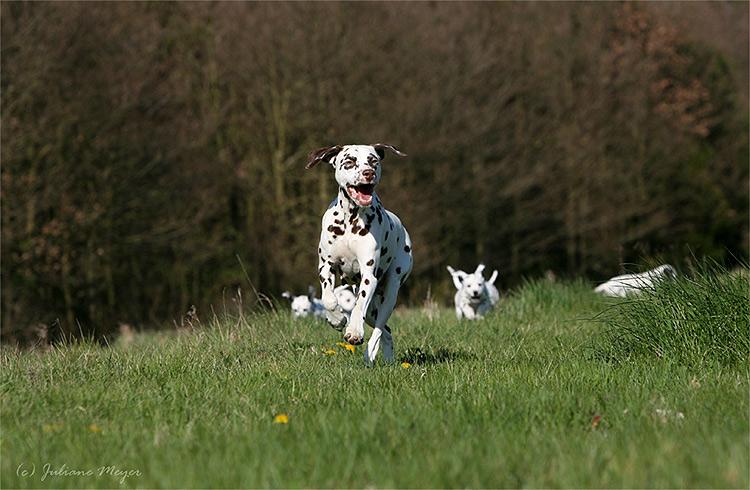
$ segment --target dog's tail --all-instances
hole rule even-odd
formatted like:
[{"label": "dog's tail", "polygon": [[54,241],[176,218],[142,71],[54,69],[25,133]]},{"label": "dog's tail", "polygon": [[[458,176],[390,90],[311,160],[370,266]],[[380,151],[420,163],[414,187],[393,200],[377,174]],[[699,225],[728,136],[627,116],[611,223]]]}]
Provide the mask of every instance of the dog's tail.
[{"label": "dog's tail", "polygon": [[487,281],[487,283],[491,284],[495,284],[494,283],[498,276],[498,271],[496,270],[495,269],[490,277]]}]

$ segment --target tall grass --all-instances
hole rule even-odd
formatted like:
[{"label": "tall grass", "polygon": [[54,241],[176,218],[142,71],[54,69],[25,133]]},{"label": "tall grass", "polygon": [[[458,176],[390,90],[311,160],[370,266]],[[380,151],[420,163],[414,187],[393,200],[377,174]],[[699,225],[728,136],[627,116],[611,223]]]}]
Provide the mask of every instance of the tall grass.
[{"label": "tall grass", "polygon": [[611,346],[608,350],[615,360],[624,360],[636,356],[653,356],[692,366],[698,366],[715,363],[723,366],[736,367],[746,366],[750,349],[750,288],[748,268],[729,273],[714,265],[701,267],[693,272],[691,276],[661,283],[653,290],[643,292],[639,295],[617,303],[603,313],[603,319],[608,326],[607,335]]},{"label": "tall grass", "polygon": [[[114,339],[107,348],[86,340],[37,351],[0,350],[0,451],[0,488],[370,488],[686,488],[748,488],[748,386],[746,372],[716,364],[694,367],[664,362],[649,352],[618,364],[591,357],[588,347],[601,333],[601,324],[593,320],[601,310],[631,312],[632,300],[615,307],[583,283],[530,282],[501,301],[497,309],[480,322],[458,321],[449,308],[429,312],[399,308],[391,321],[399,363],[364,368],[361,345],[353,352],[338,344],[342,334],[313,319],[293,319],[286,310],[222,316],[180,328],[177,333],[147,332]],[[45,464],[54,469],[85,470],[108,467],[139,472],[132,476],[59,474],[42,479]],[[280,414],[287,423],[275,423]]]}]

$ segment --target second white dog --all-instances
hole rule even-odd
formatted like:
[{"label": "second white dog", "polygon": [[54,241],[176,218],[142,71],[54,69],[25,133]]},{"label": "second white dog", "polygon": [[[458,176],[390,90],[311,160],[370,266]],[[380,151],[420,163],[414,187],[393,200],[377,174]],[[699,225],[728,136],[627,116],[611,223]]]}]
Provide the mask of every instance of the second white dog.
[{"label": "second white dog", "polygon": [[664,264],[652,270],[637,274],[627,274],[614,277],[596,287],[594,291],[605,296],[616,297],[625,297],[629,295],[637,294],[644,290],[653,289],[657,283],[666,279],[672,279],[676,278],[676,271],[670,264]]},{"label": "second white dog", "polygon": [[460,270],[456,270],[447,265],[447,269],[451,275],[457,291],[454,297],[456,315],[458,319],[466,318],[472,320],[481,318],[495,306],[499,300],[499,293],[494,283],[498,275],[497,270],[493,271],[491,276],[488,280],[484,280],[483,273],[485,266],[481,263],[474,272],[470,274]]}]

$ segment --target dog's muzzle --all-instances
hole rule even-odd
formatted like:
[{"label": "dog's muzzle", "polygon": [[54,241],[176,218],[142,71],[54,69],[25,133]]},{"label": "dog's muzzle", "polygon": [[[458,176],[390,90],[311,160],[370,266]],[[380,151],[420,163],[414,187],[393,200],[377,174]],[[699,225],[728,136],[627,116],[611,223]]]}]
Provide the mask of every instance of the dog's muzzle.
[{"label": "dog's muzzle", "polygon": [[359,206],[365,207],[372,204],[375,184],[371,183],[362,183],[364,184],[350,185],[347,186],[346,190],[350,198]]}]

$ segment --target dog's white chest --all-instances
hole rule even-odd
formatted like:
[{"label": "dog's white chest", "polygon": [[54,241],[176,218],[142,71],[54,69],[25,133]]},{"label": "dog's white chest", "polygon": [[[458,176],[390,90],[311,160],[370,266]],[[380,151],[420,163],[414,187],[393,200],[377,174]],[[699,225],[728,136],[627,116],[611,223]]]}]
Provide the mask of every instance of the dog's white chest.
[{"label": "dog's white chest", "polygon": [[355,244],[351,243],[351,240],[343,239],[334,245],[332,257],[334,258],[334,263],[337,264],[342,274],[346,276],[352,277],[360,273],[360,267],[356,252]]}]

